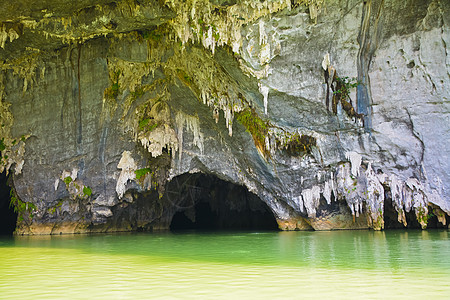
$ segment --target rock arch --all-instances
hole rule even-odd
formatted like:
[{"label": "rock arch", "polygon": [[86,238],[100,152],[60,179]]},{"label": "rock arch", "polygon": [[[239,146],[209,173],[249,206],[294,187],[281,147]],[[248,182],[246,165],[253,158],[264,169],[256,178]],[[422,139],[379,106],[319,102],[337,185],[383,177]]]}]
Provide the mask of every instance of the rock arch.
[{"label": "rock arch", "polygon": [[229,182],[220,179],[215,176],[201,173],[191,174],[187,173],[174,178],[168,183],[164,199],[173,205],[174,213],[170,225],[171,230],[193,229],[208,230],[278,230],[278,225],[273,213],[267,205],[256,195],[248,191],[245,187]]}]

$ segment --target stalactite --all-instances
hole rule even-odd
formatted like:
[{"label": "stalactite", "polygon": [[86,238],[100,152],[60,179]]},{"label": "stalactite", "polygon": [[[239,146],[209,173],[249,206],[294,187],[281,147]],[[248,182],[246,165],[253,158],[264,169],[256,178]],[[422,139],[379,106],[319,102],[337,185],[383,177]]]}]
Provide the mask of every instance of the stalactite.
[{"label": "stalactite", "polygon": [[304,189],[302,192],[303,203],[306,209],[306,211],[308,215],[308,217],[315,217],[316,215],[316,210],[319,205],[320,195],[320,187],[318,186],[313,186],[312,188],[308,189]]},{"label": "stalactite", "polygon": [[142,146],[150,153],[152,157],[157,157],[163,154],[163,149],[170,149],[172,153],[178,149],[180,144],[176,133],[170,126],[166,124],[162,124],[148,133],[141,133],[137,136]]},{"label": "stalactite", "polygon": [[192,116],[185,114],[180,111],[177,112],[175,121],[177,125],[178,137],[178,145],[179,159],[181,162],[181,157],[183,149],[182,150],[183,140],[183,134],[185,127],[188,132],[193,133],[193,145],[197,146],[200,151],[200,154],[203,154],[204,148],[204,139],[203,134],[200,129],[200,122],[198,116]]},{"label": "stalactite", "polygon": [[119,198],[120,199],[121,199],[126,191],[126,186],[129,180],[133,180],[137,177],[134,171],[138,168],[134,160],[131,155],[131,151],[124,151],[120,160],[117,166],[118,169],[121,169],[121,172],[117,181],[116,188],[116,192]]},{"label": "stalactite", "polygon": [[353,176],[358,176],[360,172],[360,168],[362,159],[362,156],[359,154],[355,152],[348,152],[346,153],[346,157],[351,163],[351,172]]},{"label": "stalactite", "polygon": [[1,24],[0,27],[0,47],[4,49],[5,47],[6,41],[7,43],[8,39],[11,44],[14,40],[19,38],[20,37],[17,31],[13,28],[6,28],[8,27],[4,24]]},{"label": "stalactite", "polygon": [[263,96],[264,110],[264,114],[267,115],[268,103],[269,87],[265,86],[261,84],[259,84],[259,88],[260,92]]}]

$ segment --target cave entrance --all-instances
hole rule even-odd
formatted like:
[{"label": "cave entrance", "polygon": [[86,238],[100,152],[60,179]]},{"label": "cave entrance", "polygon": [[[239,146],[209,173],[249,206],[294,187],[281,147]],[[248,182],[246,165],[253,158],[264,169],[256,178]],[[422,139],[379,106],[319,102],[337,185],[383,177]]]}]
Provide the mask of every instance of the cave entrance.
[{"label": "cave entrance", "polygon": [[278,230],[278,225],[272,212],[268,206],[259,197],[248,191],[245,187],[221,180],[214,176],[200,173],[195,174],[184,174],[177,177],[167,184],[166,189],[165,198],[174,206],[175,210],[170,226],[171,231],[188,230],[216,231],[221,230]]},{"label": "cave entrance", "polygon": [[[384,203],[384,229],[422,229],[421,225],[417,220],[416,214],[412,208],[409,212],[405,212],[405,216],[407,224],[406,226],[399,222],[398,221],[398,212],[394,208],[390,195],[386,192]],[[427,223],[427,229],[444,229],[448,227],[439,222],[437,217],[434,211],[432,206],[428,206],[428,211],[429,213]],[[446,215],[446,224],[449,224],[450,218]],[[389,188],[384,187],[386,191],[389,191]]]},{"label": "cave entrance", "polygon": [[8,176],[6,175],[6,171],[2,172],[4,173],[0,173],[0,235],[11,235],[14,231],[16,227],[17,217],[17,213],[15,213],[13,208],[9,206],[10,202],[10,188],[7,183]]}]

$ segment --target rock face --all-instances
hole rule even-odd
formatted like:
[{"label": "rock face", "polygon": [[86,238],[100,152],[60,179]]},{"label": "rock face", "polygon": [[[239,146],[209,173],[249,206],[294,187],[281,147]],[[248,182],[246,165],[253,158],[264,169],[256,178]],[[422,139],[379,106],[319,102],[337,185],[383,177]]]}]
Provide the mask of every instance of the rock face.
[{"label": "rock face", "polygon": [[[220,207],[224,202],[231,212],[221,216],[246,216],[269,209],[282,230],[379,229],[417,224],[425,229],[429,220],[446,227],[450,212],[450,122],[449,118],[450,72],[450,5],[448,1],[430,0],[383,0],[191,1],[172,0],[158,1],[77,1],[57,0],[40,5],[24,0],[21,6],[1,4],[0,45],[1,70],[0,75],[1,156],[0,171],[7,170],[12,178],[13,202],[19,212],[16,234],[72,233],[168,229],[175,214],[183,213],[191,221],[196,219],[192,208],[212,198],[209,207]],[[187,174],[195,174],[194,188],[184,190],[175,184]],[[243,192],[233,193],[232,184],[242,186],[261,200],[261,204]],[[208,187],[212,191],[197,197],[195,186]],[[225,191],[229,198],[216,196]]]}]

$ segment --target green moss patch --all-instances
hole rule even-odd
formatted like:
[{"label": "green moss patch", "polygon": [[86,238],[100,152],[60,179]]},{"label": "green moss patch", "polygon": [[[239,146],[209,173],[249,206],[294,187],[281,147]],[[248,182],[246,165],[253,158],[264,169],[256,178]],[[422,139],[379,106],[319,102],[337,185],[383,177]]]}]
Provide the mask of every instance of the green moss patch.
[{"label": "green moss patch", "polygon": [[105,89],[104,93],[104,97],[107,99],[116,99],[119,93],[120,89],[119,79],[121,75],[121,71],[119,70],[115,72],[114,71],[112,78],[111,77],[112,83],[113,84],[109,87]]},{"label": "green moss patch", "polygon": [[236,118],[246,129],[252,136],[256,145],[258,149],[262,151],[262,153],[266,153],[265,148],[265,139],[269,131],[271,125],[269,121],[264,120],[260,118],[254,109],[249,108],[237,113]]},{"label": "green moss patch", "polygon": [[3,137],[0,141],[0,152],[5,150],[6,148],[6,146],[4,142],[4,138]]},{"label": "green moss patch", "polygon": [[63,179],[63,180],[67,187],[69,186],[69,185],[73,180],[71,176],[68,176]]},{"label": "green moss patch", "polygon": [[316,146],[316,139],[313,137],[306,135],[301,135],[297,133],[293,134],[288,134],[287,139],[284,146],[285,148],[287,153],[292,156],[302,156],[306,154],[310,154],[312,150],[313,149],[311,148]]},{"label": "green moss patch", "polygon": [[155,129],[158,125],[154,120],[153,118],[146,118],[144,119],[139,121],[139,128],[142,132],[143,131],[149,132]]},{"label": "green moss patch", "polygon": [[[270,153],[268,149],[266,149],[266,137],[268,137],[270,129],[275,127],[269,121],[261,118],[254,109],[249,108],[237,113],[236,118],[240,123],[244,125],[247,131],[252,135],[255,145],[262,154],[266,157],[270,157]],[[316,140],[314,137],[306,135],[301,135],[298,133],[292,133],[284,131],[281,135],[275,136],[275,141],[278,149],[286,151],[289,156],[302,156],[306,154],[311,154],[313,147],[316,147]],[[269,135],[273,138],[273,135]]]},{"label": "green moss patch", "polygon": [[37,209],[35,205],[32,203],[28,202],[24,202],[19,199],[13,189],[11,189],[10,194],[10,202],[9,206],[13,208],[14,212],[18,214],[19,216],[19,221],[24,221],[24,218],[27,217],[30,219],[32,218],[32,213]]},{"label": "green moss patch", "polygon": [[83,189],[83,194],[88,197],[92,195],[92,189],[90,187],[86,186],[84,186]]},{"label": "green moss patch", "polygon": [[135,170],[136,178],[137,180],[142,181],[143,181],[143,180],[147,174],[152,172],[152,169],[150,168],[141,168],[143,169],[139,169]]}]

